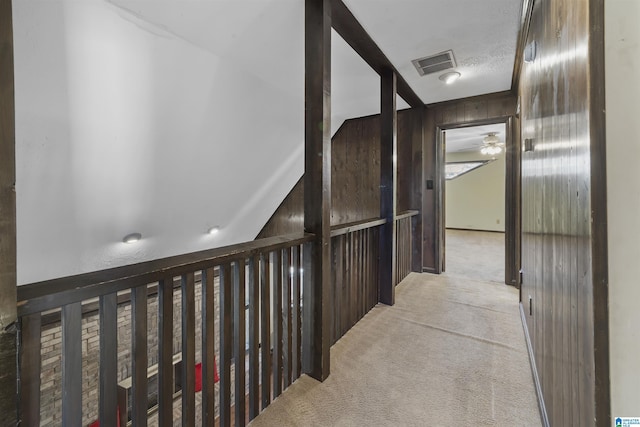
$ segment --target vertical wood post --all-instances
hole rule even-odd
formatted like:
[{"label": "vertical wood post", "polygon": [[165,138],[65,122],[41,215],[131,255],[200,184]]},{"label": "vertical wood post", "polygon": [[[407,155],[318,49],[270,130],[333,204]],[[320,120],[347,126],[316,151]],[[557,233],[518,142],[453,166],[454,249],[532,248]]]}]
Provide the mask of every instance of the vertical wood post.
[{"label": "vertical wood post", "polygon": [[12,11],[11,0],[0,0],[0,425],[17,425],[17,417],[16,346],[16,337],[15,332],[5,329],[17,319],[16,308],[16,210],[14,184],[15,180],[15,122]]},{"label": "vertical wood post", "polygon": [[330,369],[329,363],[330,345],[330,255],[331,155],[330,113],[331,89],[331,17],[330,0],[305,0],[305,156],[304,193],[304,232],[312,233],[316,236],[313,242],[305,247],[304,256],[304,336],[304,372],[316,379],[322,381],[328,377]]},{"label": "vertical wood post", "polygon": [[381,110],[380,173],[380,204],[381,216],[387,220],[386,224],[381,227],[380,242],[380,261],[379,268],[380,280],[379,301],[388,305],[393,305],[395,301],[395,292],[394,279],[396,275],[396,226],[395,222],[397,193],[396,189],[397,183],[397,117],[396,104],[397,82],[396,74],[391,70],[386,69],[381,74]]},{"label": "vertical wood post", "polygon": [[424,107],[415,107],[412,112],[412,182],[411,209],[420,210],[420,215],[412,218],[412,255],[411,271],[415,272],[422,272],[423,264],[423,226],[423,209],[422,204],[424,179],[423,178],[423,127]]}]

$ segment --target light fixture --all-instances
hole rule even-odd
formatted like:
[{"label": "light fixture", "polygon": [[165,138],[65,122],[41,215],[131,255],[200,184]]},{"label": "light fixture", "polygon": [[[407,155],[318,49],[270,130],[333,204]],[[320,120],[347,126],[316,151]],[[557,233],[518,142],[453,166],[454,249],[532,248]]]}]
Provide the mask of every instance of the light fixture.
[{"label": "light fixture", "polygon": [[454,72],[448,72],[443,74],[439,76],[439,79],[447,84],[451,84],[461,77],[461,74],[458,72],[452,71]]},{"label": "light fixture", "polygon": [[480,150],[483,155],[494,155],[498,154],[502,152],[502,144],[498,136],[493,131],[483,138],[484,145]]},{"label": "light fixture", "polygon": [[216,235],[220,230],[219,226],[212,226],[214,227],[210,227],[207,231],[208,234],[212,235]]},{"label": "light fixture", "polygon": [[123,242],[129,244],[131,244],[139,241],[142,237],[143,236],[139,233],[130,233],[123,238]]}]

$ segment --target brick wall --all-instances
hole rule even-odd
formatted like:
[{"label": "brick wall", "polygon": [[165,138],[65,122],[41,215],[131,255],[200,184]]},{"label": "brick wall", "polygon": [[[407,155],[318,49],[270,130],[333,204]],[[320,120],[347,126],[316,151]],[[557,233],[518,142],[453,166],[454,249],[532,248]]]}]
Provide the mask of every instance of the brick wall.
[{"label": "brick wall", "polygon": [[[41,337],[42,341],[41,356],[42,360],[41,383],[41,426],[61,426],[61,349],[62,343],[60,321],[43,327]],[[83,362],[82,367],[83,403],[83,425],[87,425],[98,418],[99,384],[99,322],[98,313],[94,312],[84,316],[82,322],[82,346]],[[123,303],[118,306],[118,368],[117,377],[120,382],[131,375],[131,303]],[[158,309],[157,295],[148,298],[148,365],[156,365],[158,358],[158,336],[157,331]],[[177,287],[174,291],[174,337],[173,354],[181,352],[181,290]],[[196,362],[201,361],[201,286],[198,280],[195,290],[196,310]],[[219,312],[218,296],[219,294],[218,279],[215,283],[215,337],[216,361],[219,361],[219,328],[218,324]],[[150,425],[154,425],[154,416],[150,420]],[[200,419],[199,407],[197,409],[198,419]],[[216,416],[218,413],[218,408],[216,403]],[[175,413],[179,415],[179,408]]]}]

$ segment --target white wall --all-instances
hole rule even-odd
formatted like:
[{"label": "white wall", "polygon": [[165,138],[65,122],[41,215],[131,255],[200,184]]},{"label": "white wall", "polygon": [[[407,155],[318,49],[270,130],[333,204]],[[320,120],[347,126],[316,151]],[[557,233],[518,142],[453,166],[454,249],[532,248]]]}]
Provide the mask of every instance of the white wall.
[{"label": "white wall", "polygon": [[[303,173],[304,156],[304,2],[297,0],[218,0],[207,2],[150,2],[127,0],[36,0],[13,2],[15,44],[18,283],[22,284],[252,240]],[[379,77],[333,32],[333,130],[345,119],[379,112]],[[122,237],[132,232],[141,232],[144,239],[133,246],[122,243]],[[213,225],[221,226],[220,234],[211,237],[204,232]]]},{"label": "white wall", "polygon": [[[303,171],[303,41],[303,4],[296,1],[278,2],[282,16],[289,18],[281,31],[289,31],[289,49],[293,51],[288,90],[264,80],[225,53],[216,54],[108,3],[88,1],[14,1],[16,89],[16,136],[18,244],[18,280],[20,284],[131,263],[253,239],[267,219]],[[282,35],[265,31],[255,49],[263,49]],[[129,232],[142,232],[143,240],[132,246],[120,242]],[[214,237],[204,233],[212,225],[221,225],[221,233]],[[214,26],[224,20],[233,27],[234,15],[220,16]],[[229,38],[241,39],[238,34],[229,34]]]},{"label": "white wall", "polygon": [[[454,228],[504,232],[505,200],[505,158],[503,152],[494,161],[452,180],[446,181],[446,227]],[[488,160],[487,156],[484,156],[477,152],[469,152],[467,153],[447,153],[445,161],[450,162],[480,160]]]},{"label": "white wall", "polygon": [[640,308],[640,250],[640,192],[637,187],[640,182],[640,120],[640,86],[638,79],[640,71],[640,4],[637,0],[605,0],[605,39],[607,138],[607,169],[609,261],[610,371],[612,407],[612,416],[640,417]]}]

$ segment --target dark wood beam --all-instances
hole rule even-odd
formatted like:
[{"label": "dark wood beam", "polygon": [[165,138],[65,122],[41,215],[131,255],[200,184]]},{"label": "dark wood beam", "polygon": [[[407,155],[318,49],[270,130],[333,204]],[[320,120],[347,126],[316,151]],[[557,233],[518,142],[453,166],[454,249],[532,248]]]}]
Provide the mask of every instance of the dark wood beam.
[{"label": "dark wood beam", "polygon": [[396,74],[393,70],[389,69],[381,74],[381,126],[380,155],[380,216],[387,221],[381,228],[380,237],[380,261],[379,265],[380,279],[379,301],[388,305],[393,305],[395,301],[395,287],[394,283],[396,263],[396,225],[395,221],[397,198],[397,120],[396,101],[397,85]]},{"label": "dark wood beam", "polygon": [[386,70],[391,70],[397,75],[397,93],[412,107],[423,107],[424,103],[397,71],[393,65],[346,6],[341,0],[332,0],[332,26],[341,37],[380,75]]},{"label": "dark wood beam", "polygon": [[305,246],[304,257],[304,320],[304,372],[316,379],[322,381],[328,377],[330,370],[330,310],[331,248],[330,225],[331,197],[331,64],[331,0],[305,0],[305,163],[304,186],[304,230],[315,235],[311,244]]},{"label": "dark wood beam", "polygon": [[16,224],[15,185],[15,119],[12,6],[11,0],[0,0],[0,425],[17,425],[16,346],[15,328],[7,330],[16,320]]}]

